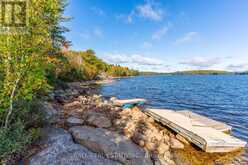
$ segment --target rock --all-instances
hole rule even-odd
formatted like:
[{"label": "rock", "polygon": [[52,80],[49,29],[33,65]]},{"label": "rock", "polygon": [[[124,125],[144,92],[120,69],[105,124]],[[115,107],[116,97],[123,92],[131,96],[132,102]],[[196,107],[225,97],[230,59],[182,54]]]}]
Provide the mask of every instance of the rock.
[{"label": "rock", "polygon": [[176,149],[183,149],[184,148],[184,144],[182,143],[178,140],[174,138],[170,138],[170,140],[171,148]]},{"label": "rock", "polygon": [[172,156],[170,152],[171,151],[166,151],[168,152],[165,152],[163,156],[163,160],[168,164],[170,165],[174,165],[176,163],[172,160]]},{"label": "rock", "polygon": [[43,137],[40,143],[40,145],[45,145],[49,146],[38,153],[34,155],[28,160],[28,164],[31,165],[71,165],[69,164],[78,165],[83,165],[81,164],[88,165],[106,165],[104,164],[113,165],[120,165],[120,163],[119,162],[107,159],[102,156],[98,155],[97,154],[92,152],[86,148],[78,144],[75,144],[70,134],[66,131],[62,129],[58,128],[45,128],[47,129],[43,129]]},{"label": "rock", "polygon": [[105,105],[110,105],[110,103],[106,100],[103,101],[103,105],[107,106]]},{"label": "rock", "polygon": [[[123,110],[119,107],[111,107],[111,111],[120,111]],[[109,105],[112,106],[112,105],[113,104]]]},{"label": "rock", "polygon": [[78,90],[74,89],[67,89],[66,91],[67,95],[74,96],[74,97],[79,95],[79,94]]},{"label": "rock", "polygon": [[54,93],[54,97],[59,103],[63,103],[67,101],[66,94],[65,96],[65,91],[63,90],[55,90]]},{"label": "rock", "polygon": [[81,102],[79,101],[73,101],[73,102],[65,104],[64,107],[64,108],[68,109],[66,108],[71,108],[80,107],[81,106]]},{"label": "rock", "polygon": [[112,102],[116,101],[118,99],[115,97],[111,97],[110,100]]},{"label": "rock", "polygon": [[190,144],[189,141],[187,141],[184,137],[179,134],[177,134],[176,137],[177,139],[185,144],[189,144],[188,145]]},{"label": "rock", "polygon": [[144,147],[145,143],[144,140],[140,140],[138,143],[139,146]]},{"label": "rock", "polygon": [[144,135],[138,132],[135,132],[133,136],[132,135],[132,140],[137,144],[141,146],[144,146]]},{"label": "rock", "polygon": [[154,119],[150,117],[148,118],[148,122],[149,122],[153,123],[154,121]]},{"label": "rock", "polygon": [[66,124],[70,127],[75,126],[82,125],[84,121],[81,119],[79,119],[75,117],[70,117],[66,120]]},{"label": "rock", "polygon": [[152,142],[146,142],[145,144],[145,148],[150,151],[155,151],[157,147],[157,144]]},{"label": "rock", "polygon": [[88,99],[84,96],[79,96],[78,99],[81,103],[85,103],[87,100]]},{"label": "rock", "polygon": [[97,153],[102,153],[108,158],[113,159],[111,160],[116,160],[126,165],[150,165],[153,163],[152,162],[144,150],[135,144],[129,139],[124,136],[118,134],[114,132],[109,131],[105,129],[99,128],[94,128],[86,126],[81,126],[83,127],[76,126],[78,127],[72,127],[70,130],[76,142],[77,142],[83,145],[89,149]]},{"label": "rock", "polygon": [[163,154],[169,150],[169,146],[167,144],[163,143],[162,143],[158,146],[157,150],[159,155],[160,153],[160,155]]},{"label": "rock", "polygon": [[87,116],[87,120],[86,121],[89,125],[94,126],[100,128],[108,128],[112,126],[111,122],[108,118],[104,116],[104,114],[93,112],[89,112],[85,115]]},{"label": "rock", "polygon": [[160,133],[162,136],[164,140],[164,141],[169,142],[170,138],[168,134],[167,134],[165,129],[161,131],[160,132]]},{"label": "rock", "polygon": [[52,104],[48,102],[44,102],[43,105],[43,109],[45,113],[45,120],[49,122],[50,123],[55,123],[57,121],[58,115],[58,111],[54,108]]},{"label": "rock", "polygon": [[97,100],[102,98],[102,95],[97,95],[95,94],[91,97],[93,97],[93,99]]},{"label": "rock", "polygon": [[155,155],[153,154],[154,165],[175,165],[174,161],[168,157],[163,158],[165,157],[160,155]]}]

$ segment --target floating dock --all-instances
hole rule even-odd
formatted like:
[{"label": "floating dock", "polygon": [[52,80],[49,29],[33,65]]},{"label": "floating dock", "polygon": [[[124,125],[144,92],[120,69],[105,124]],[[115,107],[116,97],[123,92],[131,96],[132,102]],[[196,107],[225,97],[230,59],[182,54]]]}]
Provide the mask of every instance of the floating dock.
[{"label": "floating dock", "polygon": [[185,138],[189,141],[197,146],[206,152],[212,153],[221,152],[229,152],[245,147],[246,142],[229,135],[223,132],[230,131],[231,127],[225,124],[208,118],[194,113],[190,111],[182,111],[177,112],[172,110],[162,109],[146,109],[144,112],[151,117],[157,121],[168,127]]},{"label": "floating dock", "polygon": [[147,101],[145,99],[137,98],[136,99],[132,99],[118,100],[119,99],[113,100],[113,104],[117,106],[124,106],[126,104],[135,104],[144,103]]},{"label": "floating dock", "polygon": [[176,111],[179,113],[189,118],[193,121],[197,121],[205,125],[206,126],[211,127],[222,132],[226,133],[230,133],[230,132],[232,128],[232,127],[224,123],[214,120],[198,114],[192,112],[188,110],[184,110],[180,111]]}]

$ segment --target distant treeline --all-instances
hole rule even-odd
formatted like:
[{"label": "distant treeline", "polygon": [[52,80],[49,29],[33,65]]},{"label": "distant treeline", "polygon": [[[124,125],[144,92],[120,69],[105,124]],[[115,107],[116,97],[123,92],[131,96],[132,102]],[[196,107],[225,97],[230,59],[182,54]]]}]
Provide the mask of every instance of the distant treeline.
[{"label": "distant treeline", "polygon": [[237,72],[234,74],[241,75],[248,75],[248,71],[246,72]]},{"label": "distant treeline", "polygon": [[223,71],[217,70],[192,70],[190,71],[184,71],[172,73],[172,74],[177,75],[219,75],[228,74],[232,74],[232,72]]},{"label": "distant treeline", "polygon": [[152,72],[140,72],[140,75],[148,76],[151,75],[248,75],[248,71],[246,72],[233,72],[217,70],[192,70],[188,71],[180,71],[168,73],[164,73]]},{"label": "distant treeline", "polygon": [[215,70],[194,70],[190,71],[186,71],[171,73],[174,75],[247,75],[248,73],[248,72],[231,72],[227,71]]}]

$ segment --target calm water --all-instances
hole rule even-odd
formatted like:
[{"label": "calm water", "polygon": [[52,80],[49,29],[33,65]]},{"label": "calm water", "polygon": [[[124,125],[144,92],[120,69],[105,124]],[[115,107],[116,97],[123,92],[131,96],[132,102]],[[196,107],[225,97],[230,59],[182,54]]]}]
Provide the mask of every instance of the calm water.
[{"label": "calm water", "polygon": [[124,78],[112,84],[102,86],[101,93],[105,96],[115,96],[121,99],[124,98],[135,98],[137,97],[144,98],[150,101],[148,106],[156,108],[168,108],[178,110],[187,109],[209,117],[226,123],[233,126],[232,134],[248,142],[248,76],[222,75],[224,76],[160,76],[140,77]]}]

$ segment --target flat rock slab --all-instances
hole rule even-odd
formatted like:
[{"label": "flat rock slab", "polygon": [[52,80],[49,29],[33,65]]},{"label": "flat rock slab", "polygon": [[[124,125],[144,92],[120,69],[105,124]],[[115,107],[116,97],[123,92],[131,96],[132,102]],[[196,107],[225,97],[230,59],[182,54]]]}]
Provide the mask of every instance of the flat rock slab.
[{"label": "flat rock slab", "polygon": [[70,130],[76,142],[77,142],[83,145],[89,149],[97,153],[101,153],[105,155],[107,158],[118,161],[126,165],[151,165],[153,164],[151,160],[149,155],[141,148],[135,144],[129,139],[124,136],[118,134],[114,132],[109,131],[105,129],[100,128],[96,128],[85,126],[79,126],[75,127],[72,127]]},{"label": "flat rock slab", "polygon": [[69,117],[66,121],[66,124],[71,127],[72,126],[76,126],[81,125],[85,122],[81,119],[73,117]]},{"label": "flat rock slab", "polygon": [[108,128],[112,126],[112,124],[110,120],[106,117],[105,118],[104,114],[93,112],[89,112],[85,115],[87,116],[87,120],[86,121],[89,125],[94,126],[100,128]]},{"label": "flat rock slab", "polygon": [[47,128],[42,131],[44,135],[44,136],[40,142],[40,144],[47,145],[48,147],[44,149],[29,159],[29,165],[120,165],[120,163],[119,162],[107,159],[105,157],[92,152],[86,148],[78,144],[74,143],[70,133],[62,129],[58,128]]}]

